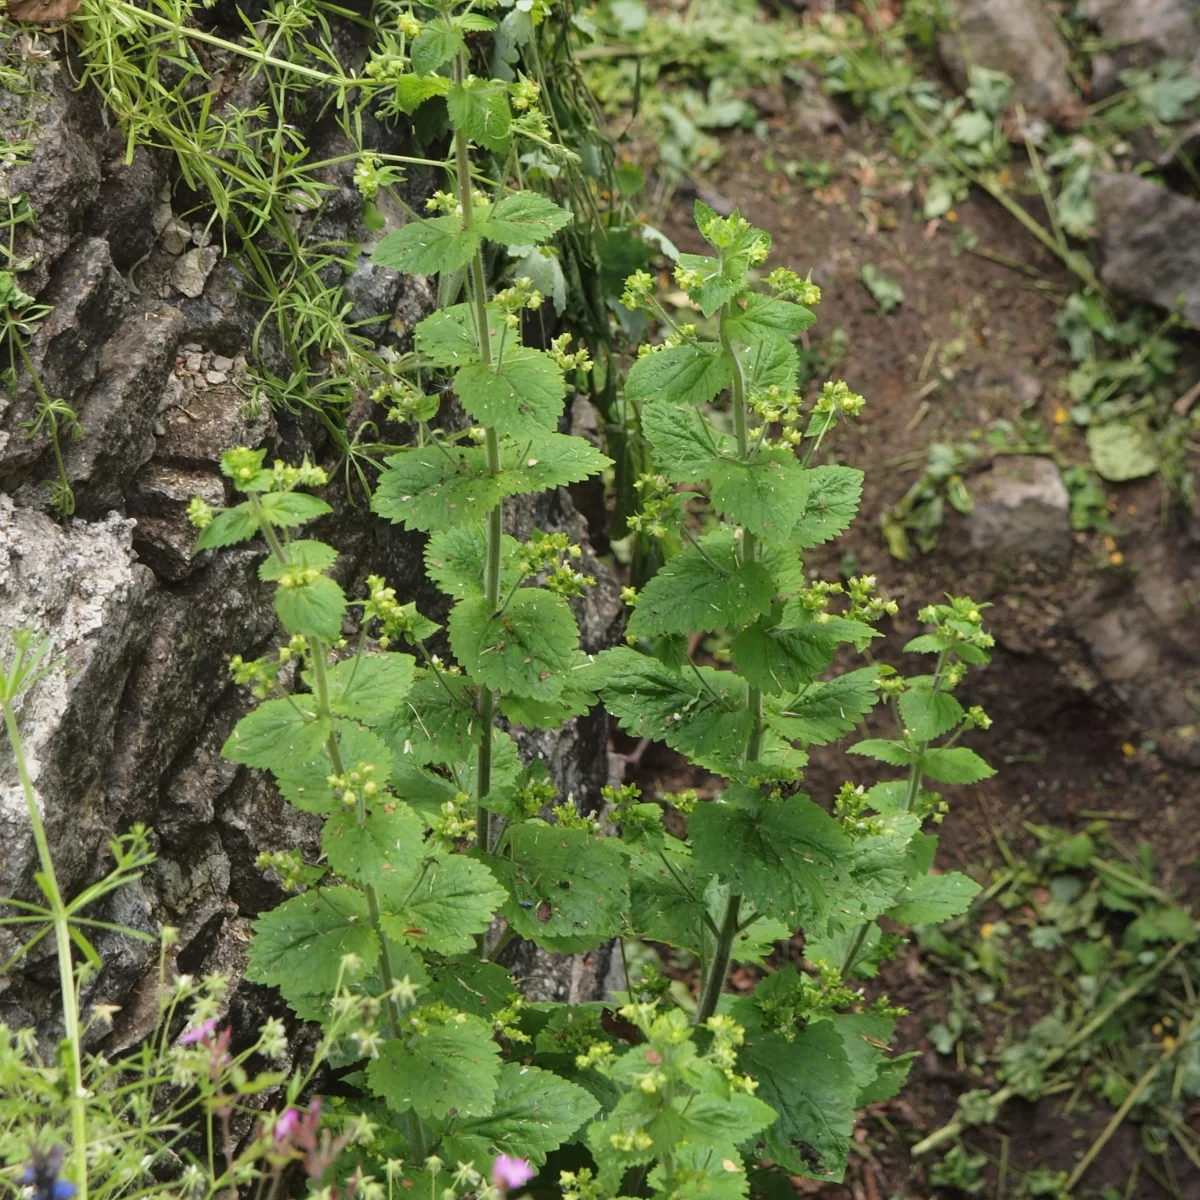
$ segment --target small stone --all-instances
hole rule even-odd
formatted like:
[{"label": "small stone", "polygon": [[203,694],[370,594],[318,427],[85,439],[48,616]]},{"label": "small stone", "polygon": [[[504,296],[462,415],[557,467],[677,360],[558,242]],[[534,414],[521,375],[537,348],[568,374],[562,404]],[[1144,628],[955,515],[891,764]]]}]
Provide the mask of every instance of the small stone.
[{"label": "small stone", "polygon": [[228,377],[225,371],[211,370],[206,373],[205,379],[209,384],[214,385],[225,383]]},{"label": "small stone", "polygon": [[161,246],[166,253],[174,255],[182,254],[187,248],[191,240],[191,229],[187,223],[173,216],[165,225],[160,238]]},{"label": "small stone", "polygon": [[966,519],[965,525],[971,550],[999,559],[1023,553],[1066,560],[1071,552],[1070,497],[1056,466],[1050,459],[1034,456],[1015,456],[997,460],[992,469],[971,483],[976,506]]},{"label": "small stone", "polygon": [[202,355],[198,352],[192,352],[185,355],[185,367],[188,372],[195,374],[200,373],[202,369]]},{"label": "small stone", "polygon": [[185,352],[201,352],[203,348],[200,344],[194,343],[186,343],[180,348]]},{"label": "small stone", "polygon": [[206,280],[216,264],[218,252],[215,246],[210,246],[200,249],[193,249],[182,256],[173,267],[171,274],[171,282],[175,288],[189,298],[197,298],[203,294]]},{"label": "small stone", "polygon": [[156,235],[161,235],[173,218],[173,212],[169,203],[156,205],[152,215],[152,227]]},{"label": "small stone", "polygon": [[233,369],[234,363],[232,359],[219,355],[213,355],[211,362],[211,367],[214,371],[227,373]]}]

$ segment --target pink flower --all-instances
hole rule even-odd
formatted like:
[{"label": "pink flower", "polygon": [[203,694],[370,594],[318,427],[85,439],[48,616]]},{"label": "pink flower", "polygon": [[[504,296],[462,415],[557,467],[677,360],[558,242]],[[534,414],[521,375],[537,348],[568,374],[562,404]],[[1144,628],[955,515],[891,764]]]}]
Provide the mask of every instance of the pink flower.
[{"label": "pink flower", "polygon": [[534,1172],[528,1161],[500,1154],[495,1160],[493,1166],[493,1181],[496,1187],[502,1189],[522,1187],[533,1178]]},{"label": "pink flower", "polygon": [[292,1135],[300,1126],[301,1116],[295,1107],[289,1107],[279,1117],[274,1128],[274,1138],[276,1142],[283,1141]]},{"label": "pink flower", "polygon": [[199,1026],[184,1032],[180,1038],[180,1044],[185,1045],[192,1045],[207,1040],[215,1032],[217,1025],[217,1018],[213,1017]]}]

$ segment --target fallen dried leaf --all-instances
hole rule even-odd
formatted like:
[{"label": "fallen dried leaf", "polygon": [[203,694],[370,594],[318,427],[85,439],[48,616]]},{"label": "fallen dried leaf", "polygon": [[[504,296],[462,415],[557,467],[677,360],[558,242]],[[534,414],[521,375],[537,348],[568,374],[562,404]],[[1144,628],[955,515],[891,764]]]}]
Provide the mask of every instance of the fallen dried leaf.
[{"label": "fallen dried leaf", "polygon": [[16,22],[48,24],[61,22],[80,8],[81,0],[7,0],[7,15],[9,19]]}]

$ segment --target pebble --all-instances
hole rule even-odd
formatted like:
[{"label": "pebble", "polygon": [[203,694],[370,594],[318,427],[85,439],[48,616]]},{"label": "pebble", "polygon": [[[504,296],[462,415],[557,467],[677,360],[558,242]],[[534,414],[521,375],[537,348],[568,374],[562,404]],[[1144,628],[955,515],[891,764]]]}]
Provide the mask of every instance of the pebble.
[{"label": "pebble", "polygon": [[226,372],[213,370],[207,372],[205,377],[208,383],[213,385],[225,383],[228,377]]},{"label": "pebble", "polygon": [[186,355],[185,360],[185,367],[188,372],[193,373],[199,373],[202,368],[202,355],[198,352],[191,352]]},{"label": "pebble", "polygon": [[219,355],[214,355],[211,361],[212,370],[220,372],[228,372],[232,370],[234,364],[232,359]]}]

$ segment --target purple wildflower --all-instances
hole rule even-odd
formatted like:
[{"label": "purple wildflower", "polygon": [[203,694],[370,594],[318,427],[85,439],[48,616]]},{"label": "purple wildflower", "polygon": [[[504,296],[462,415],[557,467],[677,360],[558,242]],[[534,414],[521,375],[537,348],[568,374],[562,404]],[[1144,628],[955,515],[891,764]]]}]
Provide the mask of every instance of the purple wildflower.
[{"label": "purple wildflower", "polygon": [[289,1107],[279,1117],[274,1128],[274,1138],[276,1142],[280,1142],[288,1138],[300,1127],[301,1115],[295,1107]]},{"label": "purple wildflower", "polygon": [[213,1017],[198,1026],[184,1032],[180,1038],[180,1044],[185,1045],[192,1045],[206,1040],[215,1032],[217,1025],[217,1018]]},{"label": "purple wildflower", "polygon": [[522,1187],[533,1178],[534,1172],[528,1161],[502,1154],[495,1159],[493,1166],[493,1181],[496,1187],[502,1190]]}]

